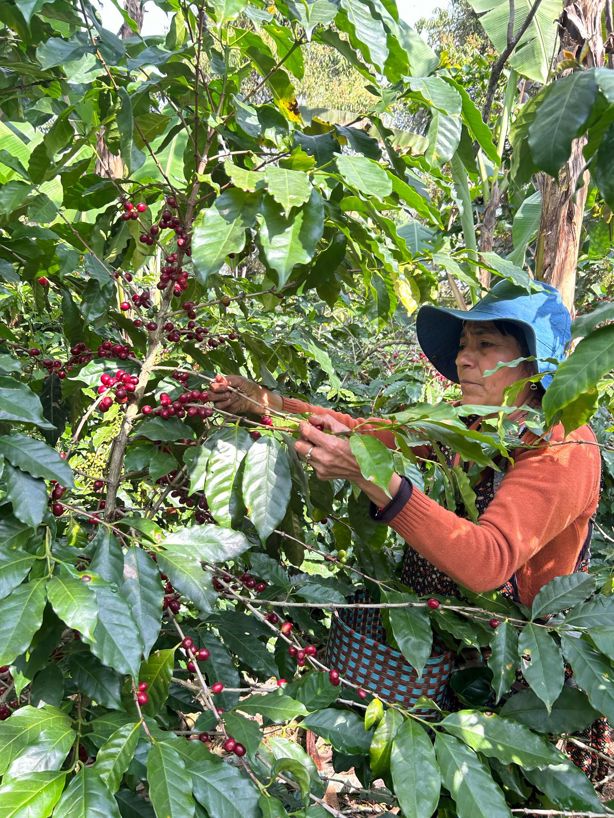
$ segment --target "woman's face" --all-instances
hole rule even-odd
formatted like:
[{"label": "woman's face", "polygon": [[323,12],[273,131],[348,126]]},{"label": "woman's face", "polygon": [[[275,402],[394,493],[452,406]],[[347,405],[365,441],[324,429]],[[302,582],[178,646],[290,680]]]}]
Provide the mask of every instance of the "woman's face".
[{"label": "woman's face", "polygon": [[[484,372],[495,369],[497,364],[514,360],[523,356],[519,343],[513,336],[500,334],[493,322],[467,322],[462,330],[456,363],[462,394],[461,404],[499,405],[503,403],[505,389],[518,380],[532,374],[529,364],[523,363],[513,368],[505,367],[490,375],[485,377]],[[530,393],[528,383],[516,400],[517,405],[525,403]]]}]

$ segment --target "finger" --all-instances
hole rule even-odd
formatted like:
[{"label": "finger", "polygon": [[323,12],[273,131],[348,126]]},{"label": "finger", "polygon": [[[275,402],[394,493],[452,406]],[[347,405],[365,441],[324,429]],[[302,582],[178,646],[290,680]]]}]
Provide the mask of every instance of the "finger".
[{"label": "finger", "polygon": [[305,421],[300,423],[299,428],[299,432],[302,438],[309,441],[317,446],[328,446],[332,443],[333,439],[330,435],[323,432],[310,423]]},{"label": "finger", "polygon": [[340,434],[350,431],[349,427],[328,415],[322,415],[314,414],[309,417],[309,422],[321,431],[328,431],[334,434]]}]

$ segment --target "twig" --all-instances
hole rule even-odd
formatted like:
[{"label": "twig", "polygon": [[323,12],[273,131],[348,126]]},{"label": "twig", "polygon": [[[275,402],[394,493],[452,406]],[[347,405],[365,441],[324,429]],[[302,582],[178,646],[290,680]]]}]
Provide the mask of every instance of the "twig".
[{"label": "twig", "polygon": [[487,122],[492,106],[497,84],[506,62],[533,20],[541,3],[541,0],[535,0],[535,1],[529,13],[515,36],[510,39],[510,30],[513,32],[514,0],[510,0],[510,21],[508,25],[507,45],[493,65],[490,76],[482,116],[483,120]]}]

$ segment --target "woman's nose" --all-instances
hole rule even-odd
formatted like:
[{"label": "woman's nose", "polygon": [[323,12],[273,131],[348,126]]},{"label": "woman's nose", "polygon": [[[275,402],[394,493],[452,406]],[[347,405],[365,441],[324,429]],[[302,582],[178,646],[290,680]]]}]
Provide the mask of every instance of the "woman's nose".
[{"label": "woman's nose", "polygon": [[457,368],[469,367],[474,364],[474,354],[470,347],[465,345],[458,352],[456,358],[456,362]]}]

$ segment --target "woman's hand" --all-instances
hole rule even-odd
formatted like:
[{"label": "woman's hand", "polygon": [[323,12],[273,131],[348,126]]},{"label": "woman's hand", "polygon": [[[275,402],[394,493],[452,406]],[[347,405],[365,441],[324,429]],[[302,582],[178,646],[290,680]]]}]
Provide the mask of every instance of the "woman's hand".
[{"label": "woman's hand", "polygon": [[219,374],[211,381],[209,388],[210,399],[215,404],[215,408],[227,412],[238,415],[255,414],[266,415],[268,410],[280,411],[282,407],[282,400],[280,396],[273,393],[269,390],[243,377],[236,375],[230,375],[226,376]]},{"label": "woman's hand", "polygon": [[340,478],[356,481],[361,477],[361,472],[357,462],[351,450],[349,440],[346,436],[340,437],[350,431],[348,427],[327,415],[314,415],[310,417],[308,422],[301,423],[299,429],[301,437],[295,444],[295,448],[300,458],[313,467],[318,477],[323,480],[329,480]]},{"label": "woman's hand", "polygon": [[301,439],[296,442],[295,448],[301,459],[313,467],[318,479],[327,480],[341,478],[354,482],[378,507],[384,507],[399,490],[402,481],[398,474],[393,474],[386,492],[379,486],[364,478],[357,461],[351,450],[349,440],[345,435],[350,429],[330,416],[321,416],[313,414],[308,421],[301,423],[299,429]]}]

